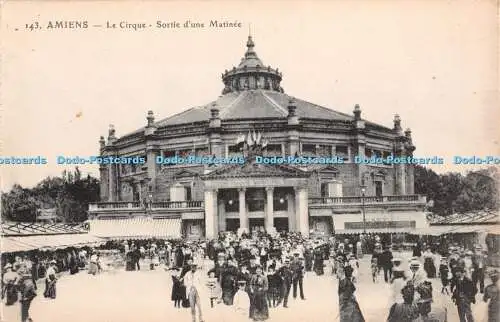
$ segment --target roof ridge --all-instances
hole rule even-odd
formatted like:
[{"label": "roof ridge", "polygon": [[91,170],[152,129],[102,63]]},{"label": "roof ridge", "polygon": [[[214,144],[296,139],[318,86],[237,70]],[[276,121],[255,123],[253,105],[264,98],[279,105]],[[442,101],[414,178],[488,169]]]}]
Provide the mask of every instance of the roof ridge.
[{"label": "roof ridge", "polygon": [[334,112],[347,117],[354,119],[354,118],[352,115],[342,112],[335,110],[334,109],[319,105],[303,99],[298,98],[294,98],[298,101],[301,101],[319,108],[325,110],[332,112]]},{"label": "roof ridge", "polygon": [[223,110],[219,112],[219,117],[222,118],[226,113],[227,115],[227,111],[238,102],[242,100],[242,96],[243,97],[245,92],[238,92],[238,96],[228,105],[225,106]]},{"label": "roof ridge", "polygon": [[273,105],[278,108],[279,111],[284,113],[284,116],[287,116],[288,114],[288,110],[287,110],[276,102],[263,91],[261,90],[258,91],[264,96],[265,100],[266,99]]}]

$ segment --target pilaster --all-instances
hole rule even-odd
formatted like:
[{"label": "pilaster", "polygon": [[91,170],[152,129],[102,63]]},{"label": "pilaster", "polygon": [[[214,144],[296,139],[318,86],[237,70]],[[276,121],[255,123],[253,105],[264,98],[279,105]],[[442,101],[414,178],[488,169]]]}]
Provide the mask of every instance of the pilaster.
[{"label": "pilaster", "polygon": [[239,213],[240,225],[240,229],[244,230],[249,231],[249,220],[247,211],[246,206],[246,189],[241,188],[240,190],[239,188]]},{"label": "pilaster", "polygon": [[307,188],[302,187],[298,187],[295,189],[296,207],[296,211],[297,227],[296,231],[299,231],[303,237],[309,237],[309,227],[308,204],[308,193]]},{"label": "pilaster", "polygon": [[217,216],[216,212],[217,206],[217,196],[215,190],[205,190],[204,194],[205,216],[205,237],[208,239],[212,239],[217,238],[217,229],[216,225],[217,221]]},{"label": "pilaster", "polygon": [[266,205],[265,224],[265,228],[267,232],[269,232],[273,229],[274,225],[274,196],[273,191],[274,193],[274,188],[270,187],[266,187],[266,195],[267,193],[266,200]]}]

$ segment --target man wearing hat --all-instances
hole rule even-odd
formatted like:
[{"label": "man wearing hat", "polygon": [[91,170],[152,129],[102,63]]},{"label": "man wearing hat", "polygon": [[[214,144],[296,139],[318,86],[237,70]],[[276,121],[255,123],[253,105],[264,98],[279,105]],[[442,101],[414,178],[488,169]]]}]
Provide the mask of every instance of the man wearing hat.
[{"label": "man wearing hat", "polygon": [[445,294],[449,295],[448,287],[450,279],[451,279],[452,275],[449,269],[449,268],[446,257],[441,257],[441,262],[439,267],[439,271],[440,279],[442,283],[442,287],[441,294],[447,293]]},{"label": "man wearing hat", "polygon": [[187,292],[191,310],[192,321],[196,322],[196,308],[198,308],[199,322],[203,322],[201,303],[199,294],[199,290],[201,290],[201,278],[197,270],[197,265],[193,263],[191,266],[191,270],[185,274],[184,279],[184,283],[186,287],[186,292]]},{"label": "man wearing hat", "polygon": [[29,315],[29,311],[32,300],[37,296],[34,284],[32,280],[32,277],[30,273],[27,273],[22,276],[22,279],[20,285],[20,292],[21,296],[20,300],[21,306],[21,322],[33,321],[32,320]]},{"label": "man wearing hat", "polygon": [[389,283],[392,277],[392,260],[393,256],[392,252],[388,246],[385,246],[383,251],[380,255],[378,261],[379,267],[380,265],[384,272],[384,279],[386,283]]},{"label": "man wearing hat", "polygon": [[457,306],[458,312],[459,317],[461,322],[472,322],[474,321],[471,309],[471,303],[475,303],[475,297],[477,290],[475,286],[470,279],[465,276],[465,271],[463,267],[459,267],[456,271],[456,275],[452,282],[452,299]]},{"label": "man wearing hat", "polygon": [[423,270],[419,261],[417,260],[412,260],[410,263],[410,280],[415,287],[417,287],[428,279],[425,271]]},{"label": "man wearing hat", "polygon": [[287,258],[285,258],[283,266],[279,269],[278,273],[281,277],[283,281],[282,283],[282,287],[280,296],[280,300],[277,305],[278,306],[280,305],[283,300],[283,307],[287,308],[288,306],[288,299],[291,287],[293,280],[293,273],[291,269],[290,268],[290,260]]},{"label": "man wearing hat", "polygon": [[303,261],[300,260],[299,254],[300,253],[296,252],[294,254],[294,258],[291,263],[290,267],[292,271],[293,296],[295,300],[297,296],[297,285],[298,283],[300,294],[300,299],[305,300],[304,292],[303,289],[304,267]]},{"label": "man wearing hat", "polygon": [[476,287],[479,282],[479,287],[480,293],[484,293],[484,278],[485,274],[484,274],[487,261],[487,255],[482,252],[481,246],[476,246],[475,253],[472,258],[473,267],[472,280]]},{"label": "man wearing hat", "polygon": [[483,301],[487,303],[489,299],[488,308],[488,322],[496,322],[500,320],[500,291],[497,283],[499,274],[497,270],[492,270],[489,274],[490,279],[492,284],[487,286],[484,293]]},{"label": "man wearing hat", "polygon": [[50,264],[50,265],[46,272],[45,286],[44,297],[54,299],[56,298],[56,285],[57,281],[56,272],[56,261],[51,259]]}]

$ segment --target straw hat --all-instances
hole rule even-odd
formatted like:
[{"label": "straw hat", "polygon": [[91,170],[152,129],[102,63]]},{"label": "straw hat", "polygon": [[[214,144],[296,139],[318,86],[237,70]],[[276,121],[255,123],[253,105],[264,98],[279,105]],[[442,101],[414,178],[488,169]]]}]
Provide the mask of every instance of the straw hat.
[{"label": "straw hat", "polygon": [[410,267],[420,267],[421,265],[419,261],[413,260],[410,262]]}]

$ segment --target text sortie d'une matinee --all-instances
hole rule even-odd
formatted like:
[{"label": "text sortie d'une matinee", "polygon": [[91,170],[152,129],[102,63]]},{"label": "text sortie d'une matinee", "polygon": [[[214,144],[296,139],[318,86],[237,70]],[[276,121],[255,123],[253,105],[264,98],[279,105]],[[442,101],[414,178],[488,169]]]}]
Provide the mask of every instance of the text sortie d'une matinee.
[{"label": "text sortie d'une matinee", "polygon": [[[252,157],[253,162],[258,164],[279,165],[298,165],[321,164],[340,164],[349,163],[371,165],[384,165],[407,164],[430,165],[440,165],[448,163],[448,159],[438,156],[425,157],[409,156],[399,157],[391,155],[384,157],[370,156],[372,157],[358,156],[354,156],[353,160],[344,157],[336,156],[262,156],[258,155]],[[194,164],[205,165],[244,164],[250,159],[242,156],[219,157],[207,155],[203,156],[195,155],[155,156],[154,163],[162,165],[179,165]],[[114,164],[147,165],[147,158],[143,156],[88,156],[84,157],[80,156],[58,156],[53,159],[57,165],[109,165]],[[6,166],[11,165],[44,165],[49,164],[49,158],[42,156],[0,156],[0,165]],[[452,156],[451,163],[457,165],[496,165],[500,164],[500,156]]]}]

